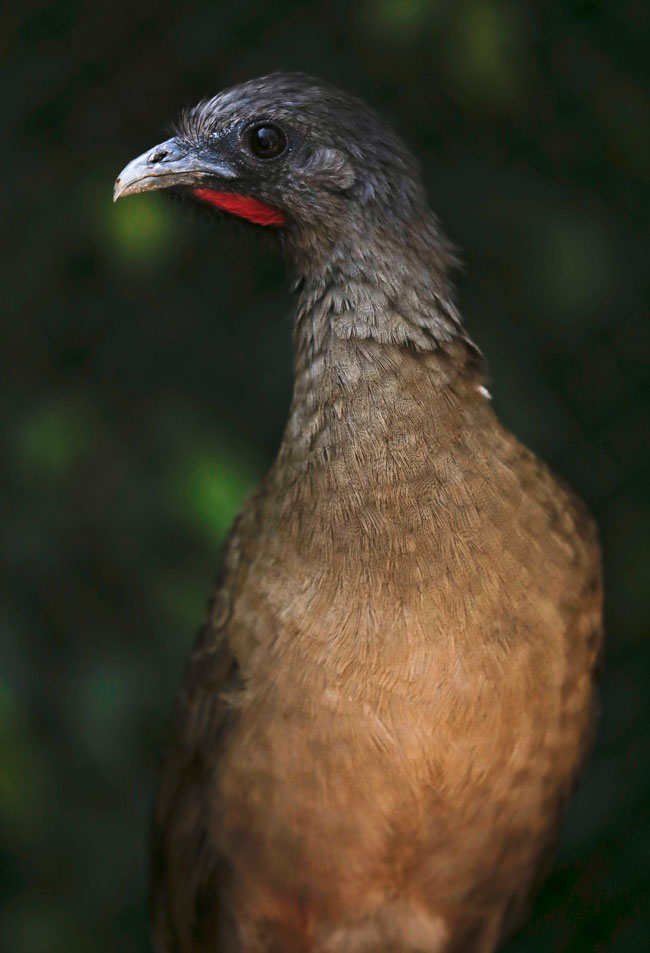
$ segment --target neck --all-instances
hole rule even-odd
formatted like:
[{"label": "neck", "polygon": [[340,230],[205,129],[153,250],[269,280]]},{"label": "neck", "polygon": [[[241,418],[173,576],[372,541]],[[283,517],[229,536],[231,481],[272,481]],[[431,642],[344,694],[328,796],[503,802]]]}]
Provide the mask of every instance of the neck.
[{"label": "neck", "polygon": [[461,325],[448,275],[451,266],[456,263],[452,250],[439,231],[436,220],[428,211],[411,214],[398,228],[365,218],[342,233],[338,229],[330,234],[323,228],[318,229],[318,243],[311,242],[309,234],[300,234],[289,249],[295,287],[299,292],[296,332],[296,352],[299,363],[302,349],[316,351],[329,332],[336,337],[369,340],[426,351],[434,350],[442,342],[460,338],[471,344]]},{"label": "neck", "polygon": [[431,218],[416,223],[407,240],[378,226],[364,233],[362,254],[355,238],[339,237],[317,255],[310,249],[292,253],[299,297],[295,329],[295,380],[293,400],[279,460],[301,469],[335,455],[367,467],[375,448],[407,430],[422,434],[437,425],[432,416],[432,403],[452,387],[466,386],[474,392],[483,379],[481,355],[466,335],[455,307],[447,274],[451,256]]}]

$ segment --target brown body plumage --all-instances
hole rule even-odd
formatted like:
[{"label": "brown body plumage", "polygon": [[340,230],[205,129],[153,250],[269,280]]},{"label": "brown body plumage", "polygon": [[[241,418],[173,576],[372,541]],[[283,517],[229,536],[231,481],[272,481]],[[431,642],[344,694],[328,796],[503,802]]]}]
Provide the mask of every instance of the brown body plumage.
[{"label": "brown body plumage", "polygon": [[[593,524],[580,501],[500,424],[489,403],[479,354],[460,326],[446,279],[447,252],[424,201],[407,152],[387,141],[408,188],[399,189],[387,160],[360,180],[361,160],[330,134],[329,186],[319,164],[320,222],[311,195],[299,206],[273,195],[267,177],[253,185],[240,173],[237,189],[287,210],[286,242],[300,290],[296,335],[296,386],[287,429],[275,465],[245,505],[228,540],[219,586],[190,664],[178,706],[157,807],[154,861],[154,931],[158,953],[488,953],[520,922],[553,853],[565,804],[589,740],[601,629],[600,557]],[[300,94],[340,119],[342,109],[360,110],[358,103],[302,77],[271,77],[232,91],[201,107],[195,148],[206,127],[228,129],[245,110],[285,124]],[[296,186],[297,145],[284,181]],[[357,204],[339,228],[330,213]],[[178,135],[191,141],[192,113]]]}]

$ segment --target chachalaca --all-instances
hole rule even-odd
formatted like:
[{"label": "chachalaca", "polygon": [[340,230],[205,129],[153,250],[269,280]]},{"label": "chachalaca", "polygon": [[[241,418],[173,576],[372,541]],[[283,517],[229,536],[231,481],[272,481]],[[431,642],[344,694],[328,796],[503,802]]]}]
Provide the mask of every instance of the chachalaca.
[{"label": "chachalaca", "polygon": [[599,547],[593,521],[575,495],[501,425],[490,404],[481,354],[461,325],[448,276],[454,255],[428,207],[416,162],[389,126],[357,99],[306,75],[273,74],[225,91],[183,114],[173,137],[128,164],[116,182],[115,197],[166,188],[273,232],[284,247],[298,297],[295,325],[295,385],[288,421],[276,461],[243,508],[228,539],[221,576],[180,695],[156,809],[153,872],[154,938],[160,953],[490,953],[520,922],[553,854],[563,813],[589,741],[602,626]]}]

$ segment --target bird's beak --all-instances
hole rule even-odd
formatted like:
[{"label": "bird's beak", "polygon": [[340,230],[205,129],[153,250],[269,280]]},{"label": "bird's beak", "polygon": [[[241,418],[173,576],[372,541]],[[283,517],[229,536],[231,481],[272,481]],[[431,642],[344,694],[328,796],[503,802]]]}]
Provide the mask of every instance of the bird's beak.
[{"label": "bird's beak", "polygon": [[158,145],[130,162],[122,171],[115,182],[114,191],[114,201],[126,196],[150,190],[157,190],[181,185],[196,186],[208,179],[214,178],[231,180],[237,177],[237,171],[224,160],[217,157],[206,157],[182,143],[174,137]]}]

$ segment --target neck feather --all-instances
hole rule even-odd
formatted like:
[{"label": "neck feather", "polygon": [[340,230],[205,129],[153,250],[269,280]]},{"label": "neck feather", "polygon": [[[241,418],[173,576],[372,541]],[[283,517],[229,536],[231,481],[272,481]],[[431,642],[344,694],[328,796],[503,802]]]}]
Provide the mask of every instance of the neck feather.
[{"label": "neck feather", "polygon": [[336,242],[320,258],[292,256],[297,267],[299,297],[295,328],[295,392],[281,452],[282,460],[303,466],[317,458],[325,462],[330,454],[371,454],[373,447],[397,431],[431,429],[433,403],[451,389],[475,393],[485,378],[481,354],[463,330],[447,276],[451,256],[432,219],[422,221],[412,234],[399,237],[379,227],[369,230],[362,243],[343,238]]},{"label": "neck feather", "polygon": [[428,212],[410,216],[400,229],[371,221],[363,221],[348,233],[334,232],[329,238],[325,229],[319,229],[319,245],[313,245],[305,235],[289,249],[295,276],[294,286],[299,292],[296,326],[296,355],[298,362],[318,353],[328,336],[345,339],[372,340],[382,344],[411,347],[421,352],[436,350],[442,343],[460,339],[474,347],[463,328],[453,298],[453,291],[448,275],[451,266],[457,263],[452,250],[441,234],[434,216]]}]

